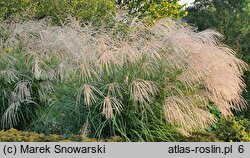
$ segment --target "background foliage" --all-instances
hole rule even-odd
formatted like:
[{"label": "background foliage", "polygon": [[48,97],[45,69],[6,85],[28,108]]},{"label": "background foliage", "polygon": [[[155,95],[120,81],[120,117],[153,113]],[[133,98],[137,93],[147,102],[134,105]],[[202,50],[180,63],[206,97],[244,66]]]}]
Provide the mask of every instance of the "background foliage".
[{"label": "background foliage", "polygon": [[192,23],[196,25],[200,31],[210,28],[214,28],[220,32],[224,35],[224,41],[231,46],[240,53],[244,53],[240,56],[245,60],[248,61],[249,55],[245,53],[250,52],[249,45],[249,37],[250,29],[249,25],[250,21],[250,5],[249,7],[250,1],[248,0],[227,0],[223,1],[217,0],[196,0],[193,6],[186,9],[189,13],[187,17],[188,22]]},{"label": "background foliage", "polygon": [[134,16],[150,18],[155,20],[166,17],[177,18],[179,19],[187,15],[187,12],[183,10],[184,6],[179,4],[179,0],[170,0],[172,1],[166,0],[147,0],[143,1],[139,0],[117,0],[116,2],[120,7],[125,6],[127,9],[129,14]]},{"label": "background foliage", "polygon": [[1,6],[0,11],[0,18],[5,19],[11,18],[28,19],[42,19],[48,17],[54,22],[52,23],[59,24],[64,23],[66,19],[70,16],[82,21],[86,22],[90,22],[100,24],[100,22],[103,22],[108,19],[108,16],[110,16],[114,10],[115,3],[114,0],[52,0],[54,1],[48,0],[1,0],[0,5]]},{"label": "background foliage", "polygon": [[107,23],[114,15],[116,9],[115,5],[119,8],[123,8],[130,16],[135,16],[141,18],[146,18],[151,21],[153,20],[155,23],[155,20],[166,17],[181,18],[187,14],[187,12],[183,10],[184,6],[178,4],[178,0],[147,0],[143,1],[139,0],[53,0],[55,1],[47,0],[2,0],[0,3],[1,6],[0,11],[0,19],[7,19],[11,17],[15,17],[21,19],[42,19],[48,17],[52,20],[54,24],[60,24],[64,23],[66,19],[70,16],[82,21],[86,22],[90,22],[94,24],[99,24],[103,22]]}]

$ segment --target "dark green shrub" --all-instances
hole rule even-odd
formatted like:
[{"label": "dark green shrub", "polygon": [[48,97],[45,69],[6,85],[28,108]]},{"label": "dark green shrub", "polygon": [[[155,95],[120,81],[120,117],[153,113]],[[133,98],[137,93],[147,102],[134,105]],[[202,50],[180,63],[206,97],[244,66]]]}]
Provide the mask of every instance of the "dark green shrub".
[{"label": "dark green shrub", "polygon": [[248,120],[241,117],[234,117],[227,119],[221,118],[218,124],[216,124],[215,129],[214,131],[217,136],[217,138],[224,141],[229,142],[233,141],[234,142],[249,142],[250,140],[250,134],[249,130],[250,124]]}]

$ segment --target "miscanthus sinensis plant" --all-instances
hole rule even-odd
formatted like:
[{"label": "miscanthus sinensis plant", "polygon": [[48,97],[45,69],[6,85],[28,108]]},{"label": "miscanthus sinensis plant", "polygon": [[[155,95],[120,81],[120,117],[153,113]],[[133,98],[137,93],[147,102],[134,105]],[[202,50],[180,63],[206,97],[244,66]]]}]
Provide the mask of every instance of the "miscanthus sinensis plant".
[{"label": "miscanthus sinensis plant", "polygon": [[1,22],[0,56],[1,116],[2,128],[18,127],[22,126],[29,130],[35,130],[39,132],[58,133],[81,133],[93,137],[104,137],[114,135],[120,135],[126,140],[154,141],[165,140],[171,140],[176,129],[184,133],[195,131],[204,130],[217,120],[211,112],[211,107],[216,109],[223,115],[228,117],[232,114],[232,110],[241,110],[247,106],[241,94],[245,87],[242,77],[243,72],[247,66],[244,62],[237,58],[234,51],[219,42],[220,34],[211,30],[195,32],[193,27],[183,26],[180,22],[168,19],[161,19],[152,26],[148,27],[139,20],[118,19],[117,25],[110,27],[104,25],[96,28],[89,25],[84,25],[72,19],[63,26],[51,26],[48,20],[17,22]]}]

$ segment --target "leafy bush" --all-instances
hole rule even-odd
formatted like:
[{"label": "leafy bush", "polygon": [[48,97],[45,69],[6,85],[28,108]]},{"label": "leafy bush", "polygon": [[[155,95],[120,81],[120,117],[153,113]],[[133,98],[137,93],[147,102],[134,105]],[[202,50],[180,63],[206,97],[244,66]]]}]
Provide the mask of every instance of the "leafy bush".
[{"label": "leafy bush", "polygon": [[233,117],[229,119],[222,118],[216,126],[215,131],[215,133],[219,139],[220,139],[227,142],[231,141],[236,142],[249,142],[250,140],[250,133],[249,129],[250,125],[249,120],[245,119],[241,117]]},{"label": "leafy bush", "polygon": [[128,11],[129,14],[133,16],[136,16],[142,18],[142,17],[147,18],[153,20],[155,20],[167,17],[176,18],[180,19],[185,16],[188,14],[186,13],[188,12],[184,11],[184,5],[180,5],[179,2],[179,0],[174,0],[168,1],[170,0],[153,0],[147,1],[149,0],[144,1],[138,0],[118,0],[116,1],[119,7],[120,6],[125,6]]},{"label": "leafy bush", "polygon": [[121,140],[121,138],[117,136],[115,136],[110,138],[97,140],[98,139],[91,139],[83,135],[71,135],[70,137],[66,138],[60,135],[54,135],[56,134],[50,135],[39,134],[34,132],[29,132],[19,131],[13,128],[6,131],[0,131],[0,142],[67,142],[71,141],[76,142],[98,142],[96,141],[105,142],[120,142]]},{"label": "leafy bush", "polygon": [[240,110],[245,107],[245,102],[241,95],[245,85],[241,77],[247,65],[235,57],[233,50],[219,44],[218,39],[220,35],[216,32],[209,30],[197,33],[191,28],[169,19],[161,19],[151,27],[147,27],[140,21],[126,19],[124,24],[128,30],[126,34],[117,31],[117,25],[109,26],[94,27],[73,21],[61,26],[52,26],[46,20],[19,22],[10,22],[2,23],[4,29],[1,41],[1,71],[0,75],[1,81],[1,98],[5,102],[1,102],[2,128],[8,128],[26,124],[26,129],[46,133],[68,134],[75,133],[81,133],[87,136],[98,138],[108,137],[116,135],[120,136],[127,141],[174,141],[177,135],[176,128],[184,133],[191,131],[202,131],[216,121],[214,115],[210,113],[209,105],[211,101],[225,117],[232,115],[231,109]]},{"label": "leafy bush", "polygon": [[42,19],[48,17],[50,17],[52,21],[56,24],[60,24],[64,22],[70,16],[74,17],[85,22],[99,23],[103,21],[109,17],[114,9],[114,4],[115,6],[114,0],[52,0],[54,1],[48,0],[1,0],[0,5],[1,5],[0,12],[0,18],[7,19],[11,17],[22,19]]}]

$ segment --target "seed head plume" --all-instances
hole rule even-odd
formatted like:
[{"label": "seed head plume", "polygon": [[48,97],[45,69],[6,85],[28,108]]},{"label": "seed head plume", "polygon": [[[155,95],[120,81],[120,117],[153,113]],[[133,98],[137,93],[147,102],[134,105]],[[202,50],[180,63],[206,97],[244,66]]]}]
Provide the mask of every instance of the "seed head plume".
[{"label": "seed head plume", "polygon": [[137,102],[139,102],[141,104],[147,104],[153,102],[152,97],[156,95],[157,91],[157,88],[155,84],[151,81],[144,80],[140,79],[136,79],[134,80],[133,80],[130,86],[130,91],[132,100],[136,103]]},{"label": "seed head plume", "polygon": [[120,113],[122,109],[122,104],[119,100],[115,98],[110,96],[106,96],[103,101],[103,106],[102,110],[103,109],[102,113],[106,118],[107,119],[111,119],[114,115],[114,111],[118,113]]},{"label": "seed head plume", "polygon": [[83,93],[84,100],[84,104],[88,106],[91,105],[95,104],[96,103],[98,99],[97,95],[100,95],[101,93],[96,87],[86,84],[84,85],[78,90],[77,95],[77,99],[79,103],[80,101],[80,99]]}]

